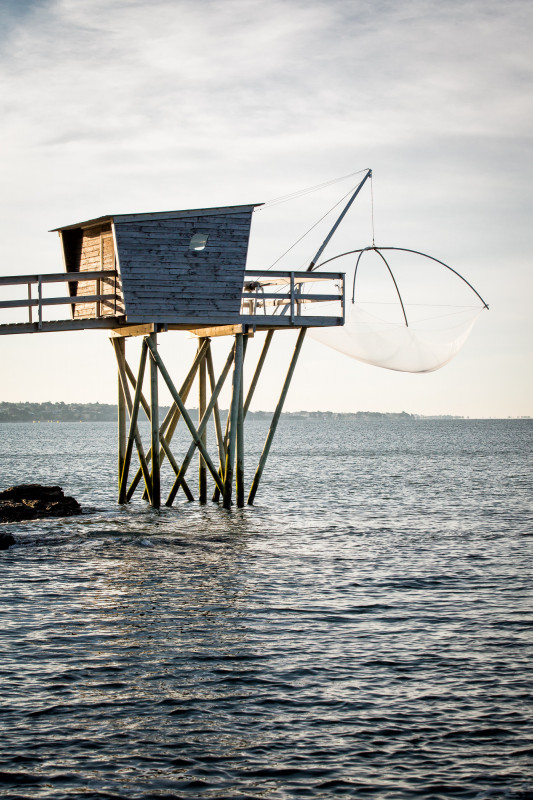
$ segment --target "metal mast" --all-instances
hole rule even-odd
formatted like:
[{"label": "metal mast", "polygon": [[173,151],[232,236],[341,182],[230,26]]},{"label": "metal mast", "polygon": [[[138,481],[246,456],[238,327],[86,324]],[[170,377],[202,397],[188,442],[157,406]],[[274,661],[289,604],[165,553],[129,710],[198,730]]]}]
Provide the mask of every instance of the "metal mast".
[{"label": "metal mast", "polygon": [[324,241],[308,266],[307,271],[313,271],[318,260],[349,209],[365,183],[367,179],[372,176],[372,170],[368,169],[363,179],[357,187]]}]

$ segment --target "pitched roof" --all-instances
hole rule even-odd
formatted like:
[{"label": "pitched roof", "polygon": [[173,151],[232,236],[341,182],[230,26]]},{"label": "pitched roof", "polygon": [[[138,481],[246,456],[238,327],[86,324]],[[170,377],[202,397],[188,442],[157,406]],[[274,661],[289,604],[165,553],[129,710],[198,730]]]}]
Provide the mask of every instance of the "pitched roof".
[{"label": "pitched roof", "polygon": [[253,203],[255,204],[239,205],[234,206],[179,210],[162,212],[153,212],[129,214],[107,215],[92,219],[52,229],[51,232],[80,228],[85,228],[104,223],[114,221],[126,223],[147,220],[157,220],[188,217],[195,216],[205,216],[222,214],[241,213],[247,210],[252,210],[257,207],[263,205],[263,203]]}]

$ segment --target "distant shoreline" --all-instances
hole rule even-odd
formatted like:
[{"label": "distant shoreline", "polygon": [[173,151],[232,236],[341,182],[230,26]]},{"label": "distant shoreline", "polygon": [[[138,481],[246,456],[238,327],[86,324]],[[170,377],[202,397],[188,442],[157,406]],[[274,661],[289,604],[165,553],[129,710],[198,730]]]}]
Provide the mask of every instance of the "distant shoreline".
[{"label": "distant shoreline", "polygon": [[[117,417],[117,406],[113,404],[87,403],[54,403],[50,402],[38,403],[22,403],[0,402],[0,423],[14,423],[101,422],[115,422]],[[474,417],[447,415],[423,415],[404,412],[376,412],[368,411],[346,412],[318,411],[299,411],[297,412],[284,412],[283,416],[295,419],[324,419],[366,421],[393,420],[405,421],[422,420],[452,420],[485,419],[522,420],[533,419],[529,416],[513,417]],[[271,417],[273,411],[249,411],[248,416],[253,419],[266,419]],[[169,410],[167,406],[160,409],[161,417]],[[197,408],[188,409],[192,415],[197,415]],[[223,415],[227,414],[227,410],[222,410]]]}]

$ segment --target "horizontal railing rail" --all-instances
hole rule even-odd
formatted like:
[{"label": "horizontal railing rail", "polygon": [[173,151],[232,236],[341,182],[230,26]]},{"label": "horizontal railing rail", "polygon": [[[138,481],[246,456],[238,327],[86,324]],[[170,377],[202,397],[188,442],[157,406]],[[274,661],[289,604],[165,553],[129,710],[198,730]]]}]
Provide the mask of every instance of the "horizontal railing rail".
[{"label": "horizontal railing rail", "polygon": [[17,285],[42,283],[43,284],[61,282],[76,283],[84,281],[101,279],[102,278],[114,278],[118,277],[118,273],[114,270],[98,270],[75,273],[54,273],[8,276],[0,276],[0,285]]},{"label": "horizontal railing rail", "polygon": [[112,302],[116,296],[115,294],[99,294],[97,295],[85,295],[68,297],[46,298],[36,298],[25,300],[0,301],[0,309],[15,308],[37,307],[40,305],[44,306],[78,304],[98,302],[106,304],[106,300]]},{"label": "horizontal railing rail", "polygon": [[[32,309],[37,308],[37,325],[40,330],[43,320],[43,307],[95,303],[95,316],[100,318],[103,305],[106,309],[112,309],[116,312],[116,304],[122,300],[117,292],[117,285],[118,273],[114,270],[98,270],[76,273],[55,273],[9,276],[0,276],[0,287],[27,285],[27,299],[20,299],[0,301],[0,309],[28,308],[29,323],[33,322]],[[62,282],[70,284],[86,283],[91,281],[95,283],[96,293],[89,295],[76,295],[48,298],[43,297],[42,290],[43,285]],[[114,293],[101,293],[101,283],[109,289],[109,283],[113,283]],[[32,286],[37,286],[37,297],[32,297]]]},{"label": "horizontal railing rail", "polygon": [[[255,324],[254,318],[268,318],[265,322],[270,325],[281,316],[280,325],[301,325],[305,319],[310,324],[341,324],[345,317],[345,274],[340,272],[320,272],[273,270],[245,270],[241,297],[240,319],[250,318],[250,323]],[[69,272],[8,276],[0,276],[0,287],[27,286],[27,297],[0,300],[0,310],[17,309],[28,309],[27,321],[18,324],[25,326],[29,323],[37,330],[41,330],[43,325],[43,308],[86,305],[81,313],[73,314],[79,322],[85,319],[85,311],[88,310],[87,321],[95,324],[124,315],[123,300],[120,290],[120,280],[116,270],[96,270],[76,273]],[[43,286],[56,283],[68,284],[69,295],[60,297],[43,297]],[[340,304],[333,309],[325,307],[321,314],[310,313],[310,305],[323,303]],[[82,288],[87,292],[87,283],[93,282],[95,291],[90,294],[77,294],[75,288],[80,282],[86,285]],[[213,296],[213,286],[206,287],[205,296],[207,300]]]},{"label": "horizontal railing rail", "polygon": [[[261,308],[263,316],[267,313],[266,309],[270,306],[275,314],[281,310],[281,314],[288,314],[292,322],[297,321],[303,305],[311,303],[337,302],[341,303],[343,322],[345,317],[345,274],[338,272],[311,273],[307,271],[255,270],[246,270],[243,290],[241,294],[243,311],[256,316]],[[324,284],[328,282],[337,284],[337,292],[320,293],[316,292],[302,292],[302,286],[309,285]],[[268,289],[277,285],[280,290],[276,291],[268,291]],[[285,286],[287,291],[282,291]]]}]

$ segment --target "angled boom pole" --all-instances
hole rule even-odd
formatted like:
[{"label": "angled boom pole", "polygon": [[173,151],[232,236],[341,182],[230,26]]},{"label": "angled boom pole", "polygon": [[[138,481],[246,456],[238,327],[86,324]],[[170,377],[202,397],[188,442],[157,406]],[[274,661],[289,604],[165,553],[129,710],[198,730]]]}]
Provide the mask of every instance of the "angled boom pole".
[{"label": "angled boom pole", "polygon": [[313,271],[317,262],[346,214],[368,178],[372,176],[372,170],[368,169],[365,175],[360,183],[357,187],[343,210],[327,236],[307,268],[307,271]]}]

